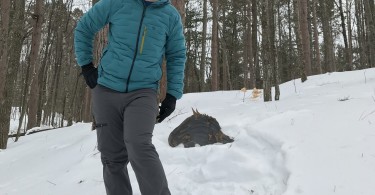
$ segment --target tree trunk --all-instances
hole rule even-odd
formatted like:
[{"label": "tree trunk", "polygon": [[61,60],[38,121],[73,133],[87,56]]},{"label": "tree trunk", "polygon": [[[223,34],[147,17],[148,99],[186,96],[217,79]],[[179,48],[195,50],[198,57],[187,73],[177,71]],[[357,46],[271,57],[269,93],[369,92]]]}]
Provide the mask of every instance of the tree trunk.
[{"label": "tree trunk", "polygon": [[[283,30],[284,26],[283,20],[288,13],[284,15],[281,14],[282,4],[281,2],[276,2],[277,6],[276,11],[277,9],[276,17],[278,17],[274,20],[277,21],[277,26],[278,40],[276,46],[276,57],[278,68],[277,72],[278,78],[278,82],[282,82],[280,78],[286,74],[282,75],[284,69],[288,66],[286,62],[286,56],[288,55],[287,51],[288,50],[284,47],[287,46],[286,32]],[[288,10],[289,9],[285,10],[288,11]]]},{"label": "tree trunk", "polygon": [[365,19],[366,27],[367,43],[367,48],[369,59],[368,57],[369,63],[369,67],[374,67],[375,65],[375,24],[373,16],[373,12],[375,11],[370,8],[373,8],[373,0],[371,4],[370,1],[371,0],[366,0],[364,1]]},{"label": "tree trunk", "polygon": [[28,78],[31,76],[30,71],[31,67],[29,62],[27,65],[24,82],[22,88],[22,96],[20,113],[19,122],[17,133],[17,137],[19,137],[21,128],[22,127],[22,123],[25,116],[26,115],[27,105],[28,98],[27,97],[29,82],[30,79]]},{"label": "tree trunk", "polygon": [[[287,80],[296,78],[296,74],[298,65],[298,58],[295,58],[295,49],[293,43],[293,36],[292,38],[293,29],[292,24],[295,20],[292,12],[293,0],[289,0],[288,3],[288,48],[288,53],[289,53],[287,61],[289,62],[287,66],[288,67],[284,67],[284,72],[286,72]],[[297,38],[296,37],[296,42],[298,42]],[[298,31],[296,31],[296,34],[298,34]]]},{"label": "tree trunk", "polygon": [[[223,34],[225,34],[225,29],[231,28],[225,25],[227,25],[226,19],[227,21],[227,16],[226,11],[224,6],[221,7],[222,16],[223,26],[222,28],[219,24],[218,27],[218,34],[219,32],[218,38],[218,42],[221,44],[218,44],[219,48],[219,52],[221,48],[221,56],[217,58],[220,58],[222,55],[222,63],[219,65],[218,66],[221,66],[221,69],[218,67],[219,74],[218,76],[220,79],[220,75],[221,77],[220,81],[222,82],[221,86],[223,90],[228,90],[228,72],[229,72],[227,64],[229,63],[229,59],[228,55],[231,55],[227,49],[227,37]],[[219,86],[220,89],[220,84],[218,84]]]},{"label": "tree trunk", "polygon": [[363,16],[364,11],[363,10],[363,2],[360,0],[355,0],[355,12],[357,23],[356,21],[357,27],[357,34],[358,46],[360,58],[360,63],[359,68],[366,68],[369,66],[368,62],[368,58],[365,47],[366,47],[366,40],[365,36],[366,34],[364,29],[365,29],[364,21]]},{"label": "tree trunk", "polygon": [[[272,71],[273,77],[273,84],[275,87],[275,97],[274,95],[275,101],[278,101],[280,98],[280,89],[279,85],[280,81],[279,74],[279,68],[278,53],[276,45],[276,26],[275,21],[278,21],[275,19],[275,15],[276,15],[274,11],[275,9],[275,2],[272,2],[271,12],[272,14],[270,19],[271,27],[271,35],[270,39],[271,45],[271,53],[272,61],[271,65],[273,69]],[[279,13],[279,7],[277,10],[278,10]]]},{"label": "tree trunk", "polygon": [[[57,108],[59,104],[58,101],[59,86],[60,88],[61,71],[63,64],[63,39],[60,27],[58,25],[57,30],[56,50],[55,70],[53,80],[54,78],[53,84],[54,84],[52,88],[53,88],[51,97],[52,101],[51,106],[51,114],[50,125],[56,127],[57,127],[57,124],[55,120],[55,117],[57,113]],[[87,122],[91,119],[89,119],[85,122]],[[88,111],[90,108],[89,106]]]},{"label": "tree trunk", "polygon": [[[42,121],[43,103],[46,99],[47,89],[47,77],[48,69],[47,64],[48,58],[50,58],[51,49],[52,43],[51,45],[52,39],[52,29],[53,23],[52,21],[54,16],[56,3],[53,0],[51,9],[48,18],[49,18],[47,30],[47,35],[44,48],[45,48],[42,62],[41,63],[41,67],[38,78],[39,78],[39,85],[40,89],[39,94],[40,99],[39,97],[37,116],[37,126],[40,126]],[[46,112],[44,112],[44,117],[46,117]]]},{"label": "tree trunk", "polygon": [[[73,107],[74,105],[74,101],[77,93],[78,83],[78,76],[76,67],[74,67],[75,61],[74,47],[73,44],[71,44],[67,46],[70,47],[69,51],[67,54],[67,59],[68,65],[67,76],[66,74],[67,79],[65,82],[67,83],[66,90],[67,97],[65,109],[66,109],[66,114],[67,126],[71,126],[73,124],[74,118],[74,113],[75,107]],[[70,28],[68,24],[67,27],[65,39],[69,42],[74,42],[74,34],[68,32],[72,32],[74,28]],[[71,20],[71,14],[72,13],[68,12],[68,20],[67,25]],[[71,7],[72,5],[72,1],[70,5]]]},{"label": "tree trunk", "polygon": [[31,52],[29,58],[29,62],[31,66],[31,88],[29,98],[29,102],[28,106],[29,108],[27,129],[30,129],[36,126],[37,122],[37,112],[39,95],[38,76],[40,66],[39,65],[39,51],[41,40],[41,33],[43,21],[43,4],[44,4],[43,0],[36,0],[34,14],[32,15],[33,21],[33,28]]},{"label": "tree trunk", "polygon": [[343,8],[342,0],[339,0],[339,4],[338,6],[340,14],[341,22],[342,32],[344,40],[345,52],[344,51],[345,65],[345,69],[346,71],[350,71],[352,70],[351,66],[351,62],[348,60],[350,60],[349,55],[350,55],[349,52],[348,40],[346,30],[345,18]]},{"label": "tree trunk", "polygon": [[271,0],[265,0],[261,3],[262,5],[261,21],[262,29],[262,49],[261,56],[262,54],[263,74],[263,94],[264,100],[265,102],[270,101],[272,101],[272,90],[271,92],[272,84],[272,62],[271,57],[272,59],[271,50],[272,50],[271,43],[271,36],[272,38],[271,31],[271,26],[270,21],[274,22],[270,18],[271,14],[270,11],[272,11],[272,5]]},{"label": "tree trunk", "polygon": [[77,99],[77,92],[79,88],[79,79],[78,75],[75,79],[75,81],[73,87],[72,99],[70,103],[70,107],[71,109],[70,114],[68,118],[68,126],[71,126],[73,122],[73,120],[78,121],[76,116],[75,115],[77,109],[78,111],[78,106],[74,105],[78,102]]},{"label": "tree trunk", "polygon": [[[232,90],[233,88],[231,80],[230,72],[229,68],[228,53],[226,41],[223,36],[223,31],[219,29],[221,41],[220,42],[222,47],[221,48],[223,57],[222,61],[223,59],[223,90]],[[229,83],[229,87],[228,89],[228,85]]]},{"label": "tree trunk", "polygon": [[212,22],[212,33],[211,52],[211,69],[212,73],[211,77],[211,90],[213,91],[217,91],[218,89],[218,0],[212,0],[212,9],[213,7],[212,14],[213,17]]},{"label": "tree trunk", "polygon": [[199,91],[205,91],[205,76],[206,58],[206,46],[207,28],[207,0],[203,0],[203,20],[202,41],[202,48],[200,65],[199,76]]},{"label": "tree trunk", "polygon": [[304,82],[306,78],[307,79],[305,74],[304,73],[304,59],[303,50],[302,35],[301,31],[302,33],[301,17],[301,11],[300,6],[301,8],[300,1],[298,0],[293,0],[293,10],[294,8],[293,22],[295,23],[294,30],[296,36],[297,54],[296,63],[294,68],[295,68],[297,72],[296,72],[299,77],[301,77],[301,81]]},{"label": "tree trunk", "polygon": [[63,57],[65,53],[64,48],[64,35],[63,35],[65,30],[64,23],[65,25],[64,18],[64,5],[62,0],[59,0],[57,5],[56,24],[54,30],[56,36],[55,45],[55,60],[53,81],[51,97],[51,110],[50,125],[54,127],[58,127],[58,119],[55,119],[56,115],[57,113],[58,115],[58,109],[62,102],[59,102],[59,94],[63,94],[65,93],[61,93],[60,87],[61,83],[61,78],[63,71],[63,67],[65,63]]},{"label": "tree trunk", "polygon": [[8,36],[9,32],[10,16],[10,0],[1,0],[0,7],[1,5],[1,16],[0,20],[1,24],[0,29],[1,34],[0,39],[0,91],[0,102],[1,104],[5,100],[3,96],[4,96],[5,84],[6,77],[8,64],[8,48],[9,50],[8,44],[9,40]]},{"label": "tree trunk", "polygon": [[310,48],[310,37],[308,27],[308,15],[307,10],[308,5],[307,0],[300,0],[299,3],[299,9],[300,13],[299,18],[300,29],[302,48],[302,53],[301,60],[303,65],[303,69],[301,77],[302,81],[303,82],[307,80],[307,76],[310,76],[312,71],[311,70],[311,62],[310,57],[311,53]]},{"label": "tree trunk", "polygon": [[7,149],[7,145],[10,123],[10,111],[8,108],[7,104],[9,104],[8,94],[6,94],[5,83],[6,83],[8,66],[8,48],[9,50],[8,43],[9,38],[8,35],[9,31],[10,5],[10,0],[1,0],[1,18],[0,22],[1,22],[0,30],[1,34],[0,43],[0,149]]},{"label": "tree trunk", "polygon": [[198,40],[198,36],[195,36],[197,32],[195,28],[194,27],[198,25],[193,21],[194,19],[195,14],[191,12],[186,12],[190,14],[186,16],[185,26],[187,27],[186,30],[186,34],[185,39],[186,37],[187,59],[185,69],[184,74],[185,72],[184,83],[185,83],[184,88],[184,92],[195,92],[200,91],[199,86],[199,71],[196,65],[197,56],[197,50],[195,45],[197,44]]},{"label": "tree trunk", "polygon": [[247,27],[245,32],[245,36],[247,36],[243,39],[246,40],[246,46],[245,44],[246,50],[245,49],[246,54],[246,63],[244,67],[245,69],[244,73],[245,71],[244,87],[253,88],[255,87],[255,79],[253,57],[254,59],[253,46],[253,42],[251,28],[252,24],[251,23],[251,1],[248,1],[247,4],[245,12],[246,17],[245,21],[246,21],[245,26]]},{"label": "tree trunk", "polygon": [[252,7],[251,5],[252,13],[252,37],[253,55],[254,71],[253,75],[255,80],[253,81],[256,88],[260,89],[264,87],[262,85],[261,73],[261,69],[259,65],[258,44],[258,1],[256,0],[251,0],[252,2]]},{"label": "tree trunk", "polygon": [[319,42],[318,26],[316,9],[317,7],[317,1],[319,0],[313,0],[313,25],[314,31],[314,42],[315,58],[314,73],[321,74],[322,74],[321,61],[320,51]]},{"label": "tree trunk", "polygon": [[353,69],[353,51],[352,34],[352,26],[351,21],[352,23],[352,16],[351,12],[352,6],[352,2],[348,0],[346,0],[347,11],[347,15],[348,33],[348,66],[351,68],[349,69]]},{"label": "tree trunk", "polygon": [[[12,41],[11,46],[12,50],[10,54],[9,62],[10,66],[8,68],[8,74],[6,82],[6,93],[8,97],[5,107],[10,114],[12,108],[13,96],[15,89],[15,83],[17,75],[20,65],[20,60],[22,49],[24,38],[24,26],[25,0],[15,1],[15,12],[13,24],[12,29]],[[15,141],[17,141],[19,136],[19,132],[17,130],[17,136]],[[9,116],[9,114],[5,114],[5,116]]]},{"label": "tree trunk", "polygon": [[331,8],[328,7],[328,1],[324,0],[320,0],[320,3],[322,7],[322,19],[321,17],[322,23],[323,32],[324,44],[324,63],[325,71],[327,72],[331,72],[336,71],[334,56],[333,38],[332,31],[332,27],[331,23],[332,17],[331,15],[333,14]]},{"label": "tree trunk", "polygon": [[244,60],[243,61],[243,83],[242,87],[249,88],[248,86],[249,80],[249,63],[248,51],[249,47],[248,33],[249,29],[248,16],[248,6],[245,2],[242,13],[244,18],[243,21],[243,36],[242,38],[244,43],[243,50],[243,55],[242,55]]},{"label": "tree trunk", "polygon": [[251,89],[255,87],[255,83],[254,64],[254,60],[253,43],[254,45],[252,34],[252,24],[251,13],[252,15],[251,9],[252,11],[251,1],[249,1],[249,5],[246,7],[248,7],[247,12],[248,21],[247,36],[248,45],[247,48],[249,67],[248,75],[250,76],[248,85]]}]

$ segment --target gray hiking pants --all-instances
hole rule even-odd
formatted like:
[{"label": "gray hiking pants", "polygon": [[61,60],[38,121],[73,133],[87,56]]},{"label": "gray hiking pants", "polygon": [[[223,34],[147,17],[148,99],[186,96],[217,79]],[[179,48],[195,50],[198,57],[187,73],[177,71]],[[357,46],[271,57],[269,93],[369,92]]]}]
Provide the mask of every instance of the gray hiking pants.
[{"label": "gray hiking pants", "polygon": [[130,163],[135,173],[142,195],[170,195],[165,174],[157,152],[152,142],[152,136],[158,110],[156,90],[150,89],[143,89],[127,93],[120,93],[102,86],[97,85],[92,91],[93,112],[96,124],[98,148],[101,153],[101,158],[103,166],[103,175],[106,191],[108,195],[132,195],[132,190],[127,168],[127,164]]}]

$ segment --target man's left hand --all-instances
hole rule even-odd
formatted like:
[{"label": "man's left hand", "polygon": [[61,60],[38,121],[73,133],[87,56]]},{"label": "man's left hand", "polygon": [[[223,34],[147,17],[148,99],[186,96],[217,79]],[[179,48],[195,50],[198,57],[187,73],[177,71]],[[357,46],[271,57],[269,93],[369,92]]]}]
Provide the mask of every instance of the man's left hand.
[{"label": "man's left hand", "polygon": [[173,96],[167,93],[165,98],[162,102],[160,108],[159,115],[157,117],[157,122],[160,123],[167,117],[175,110],[176,102],[176,98]]}]

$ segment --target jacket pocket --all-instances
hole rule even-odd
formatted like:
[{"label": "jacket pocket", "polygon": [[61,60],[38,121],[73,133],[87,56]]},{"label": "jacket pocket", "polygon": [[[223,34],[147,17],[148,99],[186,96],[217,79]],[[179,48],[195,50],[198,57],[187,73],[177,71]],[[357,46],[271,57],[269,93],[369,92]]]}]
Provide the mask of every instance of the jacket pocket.
[{"label": "jacket pocket", "polygon": [[166,36],[165,29],[161,27],[153,26],[155,25],[147,24],[149,25],[145,25],[141,40],[140,41],[140,52],[141,50],[143,51],[139,53],[146,53],[151,55],[152,56],[159,55],[164,47],[166,40]]},{"label": "jacket pocket", "polygon": [[147,35],[147,26],[145,26],[143,32],[141,43],[140,49],[140,53],[142,56],[145,41],[145,39]]}]

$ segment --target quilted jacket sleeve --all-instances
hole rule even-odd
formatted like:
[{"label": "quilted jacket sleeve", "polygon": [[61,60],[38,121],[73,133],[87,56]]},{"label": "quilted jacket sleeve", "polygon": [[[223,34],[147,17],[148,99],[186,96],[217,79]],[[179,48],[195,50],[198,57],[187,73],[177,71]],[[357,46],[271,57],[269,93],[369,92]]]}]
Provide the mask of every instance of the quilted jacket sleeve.
[{"label": "quilted jacket sleeve", "polygon": [[118,0],[101,0],[93,6],[88,12],[84,14],[78,23],[75,29],[74,34],[74,42],[75,52],[77,63],[81,66],[88,64],[93,61],[93,41],[96,33],[106,25],[110,22],[110,17],[113,13],[116,6],[118,7]]},{"label": "quilted jacket sleeve", "polygon": [[184,71],[186,59],[186,53],[185,38],[183,32],[183,28],[181,18],[178,13],[175,19],[170,28],[170,32],[167,38],[166,49],[167,71],[167,93],[168,93],[179,99],[182,97],[184,84]]}]

